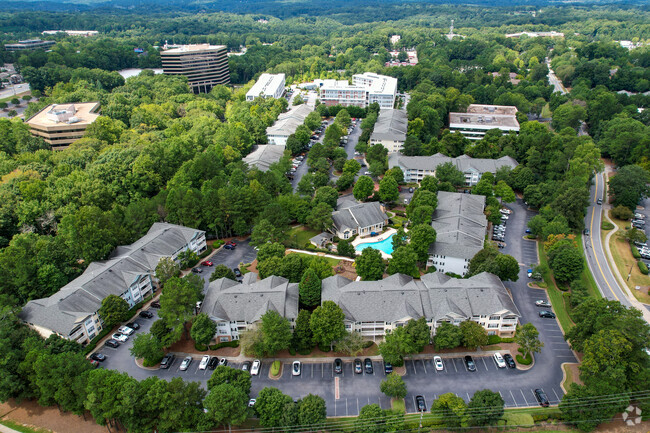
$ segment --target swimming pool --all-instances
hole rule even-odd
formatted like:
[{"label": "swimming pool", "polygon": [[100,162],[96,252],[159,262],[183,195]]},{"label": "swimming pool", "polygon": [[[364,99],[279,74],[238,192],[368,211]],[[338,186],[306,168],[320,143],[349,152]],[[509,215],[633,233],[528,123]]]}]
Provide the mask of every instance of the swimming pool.
[{"label": "swimming pool", "polygon": [[391,255],[393,251],[392,240],[393,234],[392,234],[382,241],[365,243],[360,244],[355,247],[355,250],[360,252],[364,249],[369,247],[377,249],[389,255]]}]

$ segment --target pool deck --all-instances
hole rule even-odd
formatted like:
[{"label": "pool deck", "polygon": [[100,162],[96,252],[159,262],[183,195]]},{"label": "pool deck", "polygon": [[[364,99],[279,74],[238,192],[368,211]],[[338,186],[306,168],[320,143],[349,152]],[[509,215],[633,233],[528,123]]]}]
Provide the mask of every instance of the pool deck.
[{"label": "pool deck", "polygon": [[[376,236],[367,237],[363,238],[358,237],[354,239],[351,243],[352,246],[356,248],[359,245],[369,243],[379,242],[384,240],[397,232],[397,230],[390,227],[389,229],[381,233]],[[393,256],[382,251],[380,251],[384,259],[389,259]],[[356,255],[361,255],[361,251],[356,251]]]}]

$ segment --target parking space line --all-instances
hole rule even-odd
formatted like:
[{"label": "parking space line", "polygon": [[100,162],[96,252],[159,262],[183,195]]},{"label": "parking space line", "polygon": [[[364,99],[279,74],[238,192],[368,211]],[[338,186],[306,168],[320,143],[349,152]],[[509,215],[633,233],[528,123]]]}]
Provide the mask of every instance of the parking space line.
[{"label": "parking space line", "polygon": [[484,366],[486,369],[486,371],[490,371],[489,370],[485,361],[485,357],[484,357],[479,358],[483,361]]},{"label": "parking space line", "polygon": [[524,393],[523,394],[523,390],[520,389],[520,391],[522,395],[522,396],[524,399],[526,405],[528,405],[527,398],[526,400]]},{"label": "parking space line", "polygon": [[415,364],[415,360],[411,360],[411,362],[413,366],[414,373],[416,376],[417,372]]},{"label": "parking space line", "polygon": [[456,372],[458,372],[455,362],[455,360],[456,359],[452,358],[452,363],[454,366]]},{"label": "parking space line", "polygon": [[514,396],[512,392],[512,390],[509,390],[510,393],[513,399],[513,401],[516,407],[518,407],[518,405]]},{"label": "parking space line", "polygon": [[338,400],[340,397],[339,378],[337,376],[334,381],[335,389],[335,400]]},{"label": "parking space line", "polygon": [[426,370],[425,360],[422,360],[423,365],[424,373],[427,374],[427,368]]},{"label": "parking space line", "polygon": [[348,400],[346,396],[346,416],[349,416],[348,405]]},{"label": "parking space line", "polygon": [[560,398],[556,392],[554,388],[552,388],[552,390],[556,397],[558,402],[560,402],[561,399]]},{"label": "parking space line", "polygon": [[471,397],[470,397],[468,392],[466,392],[466,393],[468,400],[467,399],[468,403],[471,399]]},{"label": "parking space line", "polygon": [[[534,403],[537,399],[537,397],[536,397],[533,389],[531,389],[531,393],[532,393],[534,398],[533,401]],[[543,389],[542,390],[543,392]]]},{"label": "parking space line", "polygon": [[358,396],[357,399],[357,413],[360,413],[359,403]]}]

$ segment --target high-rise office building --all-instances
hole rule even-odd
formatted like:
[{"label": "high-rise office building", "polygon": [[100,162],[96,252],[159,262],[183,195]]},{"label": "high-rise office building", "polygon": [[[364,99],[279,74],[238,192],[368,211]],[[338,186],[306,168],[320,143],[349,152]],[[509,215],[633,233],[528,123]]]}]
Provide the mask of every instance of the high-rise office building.
[{"label": "high-rise office building", "polygon": [[196,93],[209,92],[215,85],[224,84],[229,84],[230,81],[226,46],[203,44],[197,45],[186,45],[160,52],[164,74],[187,76],[190,88]]}]

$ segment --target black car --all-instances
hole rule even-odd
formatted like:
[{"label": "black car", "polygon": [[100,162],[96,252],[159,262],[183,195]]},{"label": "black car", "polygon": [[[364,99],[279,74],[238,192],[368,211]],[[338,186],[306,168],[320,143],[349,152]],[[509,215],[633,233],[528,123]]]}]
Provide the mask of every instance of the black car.
[{"label": "black car", "polygon": [[548,407],[550,403],[549,402],[548,398],[544,391],[541,389],[535,389],[534,392],[536,398],[540,405],[544,407]]},{"label": "black car", "polygon": [[141,311],[139,314],[140,317],[149,319],[152,318],[153,318],[154,314],[149,311],[145,310],[146,311]]},{"label": "black car", "polygon": [[416,402],[418,411],[422,412],[426,412],[426,405],[424,397],[420,395],[419,395],[417,396],[416,397]]},{"label": "black car", "polygon": [[470,355],[466,355],[464,358],[464,361],[467,369],[472,372],[475,371],[476,371],[476,366],[471,356]]},{"label": "black car", "polygon": [[355,359],[354,364],[354,370],[356,374],[361,374],[363,370],[362,365],[362,363],[360,359]]},{"label": "black car", "polygon": [[585,228],[583,231],[583,234],[588,236],[590,232],[589,233],[589,229]]},{"label": "black car", "polygon": [[602,205],[602,199],[598,198],[600,199],[597,199],[597,203],[598,205]]},{"label": "black car", "polygon": [[106,355],[99,353],[95,353],[90,356],[90,359],[100,362],[102,362],[106,360]]},{"label": "black car", "polygon": [[541,310],[543,311],[539,311],[539,317],[544,318],[555,318],[556,316],[553,312],[545,310]]},{"label": "black car", "polygon": [[387,375],[393,372],[393,369],[392,364],[388,363],[385,363],[385,374]]},{"label": "black car", "polygon": [[233,272],[236,278],[241,278],[242,276],[242,274],[239,268],[233,268]]},{"label": "black car", "polygon": [[373,365],[371,359],[367,358],[364,361],[365,370],[366,374],[373,374]]},{"label": "black car", "polygon": [[160,301],[154,301],[149,305],[153,308],[157,308],[157,309],[161,308],[161,306],[159,302]]},{"label": "black car", "polygon": [[139,323],[135,321],[128,323],[127,326],[135,330],[138,330],[140,327]]},{"label": "black car", "polygon": [[219,361],[218,357],[214,356],[215,357],[211,357],[210,361],[208,363],[207,368],[211,370],[215,370],[218,365]]},{"label": "black car", "polygon": [[104,345],[108,347],[117,348],[120,346],[120,343],[117,341],[113,339],[110,339],[106,341]]},{"label": "black car", "polygon": [[200,268],[192,268],[191,272],[192,271],[194,273],[201,273],[204,271]]},{"label": "black car", "polygon": [[226,244],[225,246],[224,244],[224,249],[234,250],[235,249],[235,245],[230,244]]},{"label": "black car", "polygon": [[516,368],[516,364],[513,358],[510,354],[507,353],[503,355],[503,357],[504,359],[509,368]]},{"label": "black car", "polygon": [[342,361],[340,358],[336,358],[334,361],[334,372],[337,374],[341,374],[342,372]]},{"label": "black car", "polygon": [[169,353],[165,355],[161,361],[160,366],[161,369],[168,369],[171,365],[172,364],[175,357],[173,354]]}]

